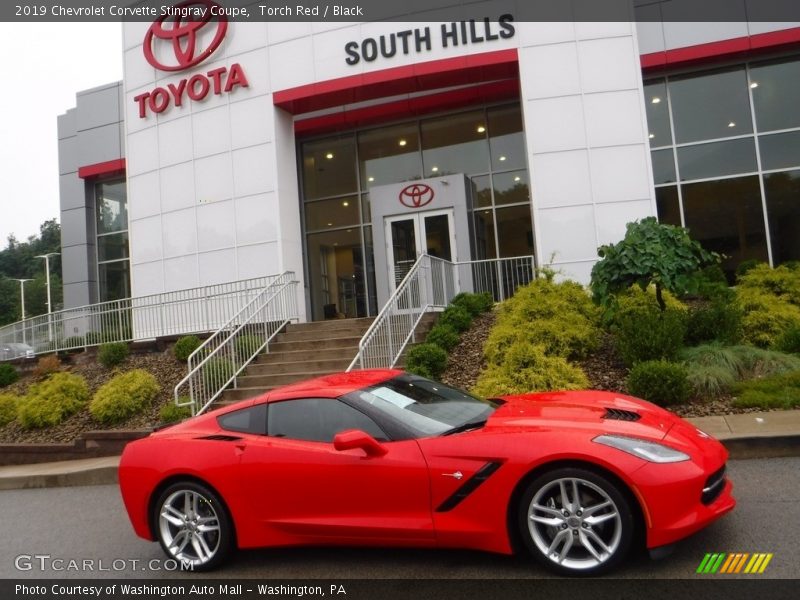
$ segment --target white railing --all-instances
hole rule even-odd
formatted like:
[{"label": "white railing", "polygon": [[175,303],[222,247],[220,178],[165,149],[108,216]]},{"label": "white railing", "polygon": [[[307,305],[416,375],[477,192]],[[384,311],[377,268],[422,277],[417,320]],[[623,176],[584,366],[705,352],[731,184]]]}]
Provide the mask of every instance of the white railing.
[{"label": "white railing", "polygon": [[446,307],[458,292],[491,293],[495,301],[501,301],[513,295],[518,287],[531,281],[537,276],[533,256],[458,262],[454,263],[427,255],[421,255],[403,279],[360,341],[358,353],[346,370],[395,367],[408,343],[413,343],[416,329],[425,313]]},{"label": "white railing", "polygon": [[29,344],[37,354],[92,346],[107,342],[143,340],[166,336],[215,331],[226,323],[258,294],[280,276],[274,275],[265,277],[101,303],[63,310],[0,327],[0,341]]},{"label": "white railing", "polygon": [[236,387],[237,377],[256,356],[267,348],[269,343],[289,322],[298,318],[297,301],[297,283],[294,273],[287,271],[276,278],[265,288],[257,294],[226,323],[188,357],[188,375],[175,386],[174,393],[175,403],[179,406],[190,406],[193,415],[202,413],[230,386]]}]

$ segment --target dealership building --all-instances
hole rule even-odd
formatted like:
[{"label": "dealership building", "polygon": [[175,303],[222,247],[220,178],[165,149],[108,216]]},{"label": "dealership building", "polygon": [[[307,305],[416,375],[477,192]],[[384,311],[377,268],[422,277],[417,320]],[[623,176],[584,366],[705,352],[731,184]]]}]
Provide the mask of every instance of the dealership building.
[{"label": "dealership building", "polygon": [[741,261],[756,259],[776,264],[800,258],[800,23],[536,22],[531,2],[475,3],[471,21],[271,23],[214,20],[177,31],[169,21],[123,23],[124,80],[77,94],[76,106],[58,118],[64,300],[66,308],[250,279],[290,271],[298,278],[302,319],[374,316],[417,256],[426,253],[456,262],[531,255],[577,281],[587,282],[600,245],[620,241],[628,222],[655,215],[663,222],[685,226],[709,249],[726,254],[723,267],[730,275]]}]

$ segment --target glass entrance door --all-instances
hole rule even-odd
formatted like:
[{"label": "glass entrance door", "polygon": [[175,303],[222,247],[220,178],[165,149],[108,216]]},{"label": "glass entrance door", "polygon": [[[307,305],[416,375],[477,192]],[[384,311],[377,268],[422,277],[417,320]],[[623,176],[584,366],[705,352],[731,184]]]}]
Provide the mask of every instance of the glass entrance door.
[{"label": "glass entrance door", "polygon": [[455,261],[455,241],[452,209],[447,210],[420,212],[408,215],[385,217],[385,230],[387,253],[387,266],[391,291],[393,291],[406,275],[419,257],[424,254],[450,261]]}]

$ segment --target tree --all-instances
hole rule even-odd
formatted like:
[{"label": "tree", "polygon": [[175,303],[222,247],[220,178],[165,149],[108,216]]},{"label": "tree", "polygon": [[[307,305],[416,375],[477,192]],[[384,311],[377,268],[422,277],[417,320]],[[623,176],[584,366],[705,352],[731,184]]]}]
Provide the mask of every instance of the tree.
[{"label": "tree", "polygon": [[607,307],[615,294],[627,290],[633,285],[638,285],[643,289],[654,286],[658,303],[662,312],[667,309],[662,293],[664,289],[678,295],[696,292],[697,280],[693,275],[701,268],[720,263],[722,258],[719,254],[705,250],[697,241],[691,239],[687,229],[659,223],[653,216],[640,221],[627,224],[625,238],[617,244],[601,246],[598,251],[601,260],[592,268],[591,287],[595,301]]}]

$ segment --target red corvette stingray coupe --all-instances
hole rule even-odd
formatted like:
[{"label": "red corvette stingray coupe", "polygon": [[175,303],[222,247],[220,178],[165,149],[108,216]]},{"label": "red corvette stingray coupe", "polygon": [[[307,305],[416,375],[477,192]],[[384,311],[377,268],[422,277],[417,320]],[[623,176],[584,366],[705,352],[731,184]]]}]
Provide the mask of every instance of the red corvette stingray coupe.
[{"label": "red corvette stingray coupe", "polygon": [[644,401],[612,393],[590,391],[538,393],[482,401],[441,384],[396,370],[372,370],[331,375],[272,390],[265,395],[196,417],[127,445],[120,462],[119,477],[124,502],[137,535],[160,542],[167,555],[203,571],[218,566],[234,548],[300,545],[357,545],[463,548],[509,553],[523,546],[542,564],[564,575],[599,574],[619,565],[632,545],[644,543],[650,550],[671,544],[709,524],[735,507],[730,483],[725,477],[726,450],[718,441],[667,411]]}]

